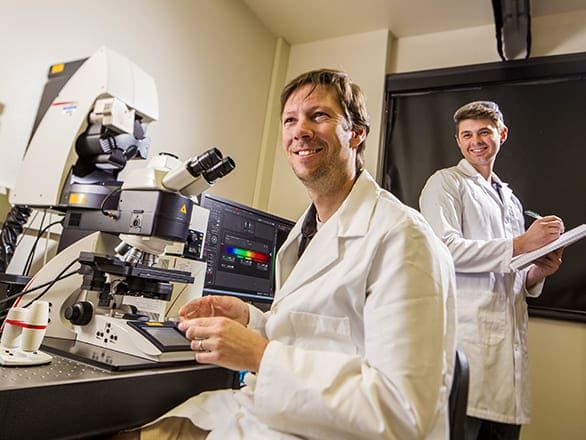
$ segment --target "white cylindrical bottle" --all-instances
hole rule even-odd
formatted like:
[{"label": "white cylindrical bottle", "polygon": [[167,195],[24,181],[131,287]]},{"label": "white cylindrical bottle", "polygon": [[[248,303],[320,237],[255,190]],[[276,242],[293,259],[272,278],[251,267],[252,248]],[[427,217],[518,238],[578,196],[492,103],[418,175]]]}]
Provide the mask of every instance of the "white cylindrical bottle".
[{"label": "white cylindrical bottle", "polygon": [[30,308],[26,323],[22,330],[21,349],[26,352],[34,352],[38,350],[46,332],[49,314],[49,303],[45,301],[35,301]]},{"label": "white cylindrical bottle", "polygon": [[24,308],[15,307],[10,309],[6,317],[0,341],[0,346],[4,348],[11,349],[18,348],[20,345],[23,326],[27,319],[28,318],[29,310]]}]

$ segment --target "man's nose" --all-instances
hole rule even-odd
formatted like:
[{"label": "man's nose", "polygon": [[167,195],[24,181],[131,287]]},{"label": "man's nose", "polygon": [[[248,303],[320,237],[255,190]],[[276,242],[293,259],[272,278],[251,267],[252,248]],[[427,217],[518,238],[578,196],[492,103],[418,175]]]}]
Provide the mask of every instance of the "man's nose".
[{"label": "man's nose", "polygon": [[482,136],[478,133],[474,133],[472,136],[472,141],[475,143],[484,143],[484,140]]},{"label": "man's nose", "polygon": [[313,129],[311,125],[310,121],[304,118],[301,118],[296,125],[295,130],[295,137],[299,139],[306,138],[311,138],[313,135]]}]

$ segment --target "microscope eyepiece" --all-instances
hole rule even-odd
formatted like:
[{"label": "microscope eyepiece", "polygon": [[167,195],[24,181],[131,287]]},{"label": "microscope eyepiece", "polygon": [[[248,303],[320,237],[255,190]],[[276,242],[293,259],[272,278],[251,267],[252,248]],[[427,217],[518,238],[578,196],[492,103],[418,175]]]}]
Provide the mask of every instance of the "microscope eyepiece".
[{"label": "microscope eyepiece", "polygon": [[222,154],[219,149],[214,147],[198,156],[194,159],[187,165],[187,169],[193,177],[197,177],[208,170],[209,170],[219,163],[222,159]]},{"label": "microscope eyepiece", "polygon": [[231,157],[226,157],[210,169],[204,172],[204,176],[207,181],[212,184],[219,178],[223,177],[229,173],[235,168],[236,164]]},{"label": "microscope eyepiece", "polygon": [[222,154],[219,149],[214,147],[193,159],[188,160],[180,166],[168,172],[162,179],[162,184],[166,190],[179,192],[184,195],[189,196],[199,195],[215,182],[219,178],[225,176],[235,168],[235,163],[231,157],[223,158]]}]

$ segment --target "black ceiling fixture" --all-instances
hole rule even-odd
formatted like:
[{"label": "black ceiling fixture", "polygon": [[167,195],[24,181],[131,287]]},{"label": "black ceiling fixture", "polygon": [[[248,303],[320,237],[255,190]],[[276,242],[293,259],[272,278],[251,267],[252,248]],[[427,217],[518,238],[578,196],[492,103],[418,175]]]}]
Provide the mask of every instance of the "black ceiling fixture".
[{"label": "black ceiling fixture", "polygon": [[516,59],[529,58],[531,45],[531,27],[530,0],[492,0],[493,9],[494,13],[498,52],[502,60],[511,60]]}]

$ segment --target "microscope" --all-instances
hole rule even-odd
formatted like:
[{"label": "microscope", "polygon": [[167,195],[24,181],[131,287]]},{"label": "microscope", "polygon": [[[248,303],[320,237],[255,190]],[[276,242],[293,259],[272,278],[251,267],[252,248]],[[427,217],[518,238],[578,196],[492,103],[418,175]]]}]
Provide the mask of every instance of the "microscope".
[{"label": "microscope", "polygon": [[57,255],[37,272],[13,307],[26,309],[41,300],[48,304],[46,339],[57,341],[52,348],[66,346],[71,353],[89,352],[92,358],[107,358],[101,348],[156,363],[194,360],[188,341],[168,318],[173,305],[175,312],[185,301],[177,302],[177,296],[195,281],[197,286],[202,286],[206,263],[201,261],[209,211],[197,205],[197,196],[235,168],[235,162],[214,147],[183,162],[172,154],[159,154],[146,161],[149,141],[145,134],[147,126],[158,117],[158,100],[153,79],[134,64],[103,46],[90,58],[52,67],[15,189],[10,196],[11,204],[38,208],[48,208],[64,214],[63,231]]}]

